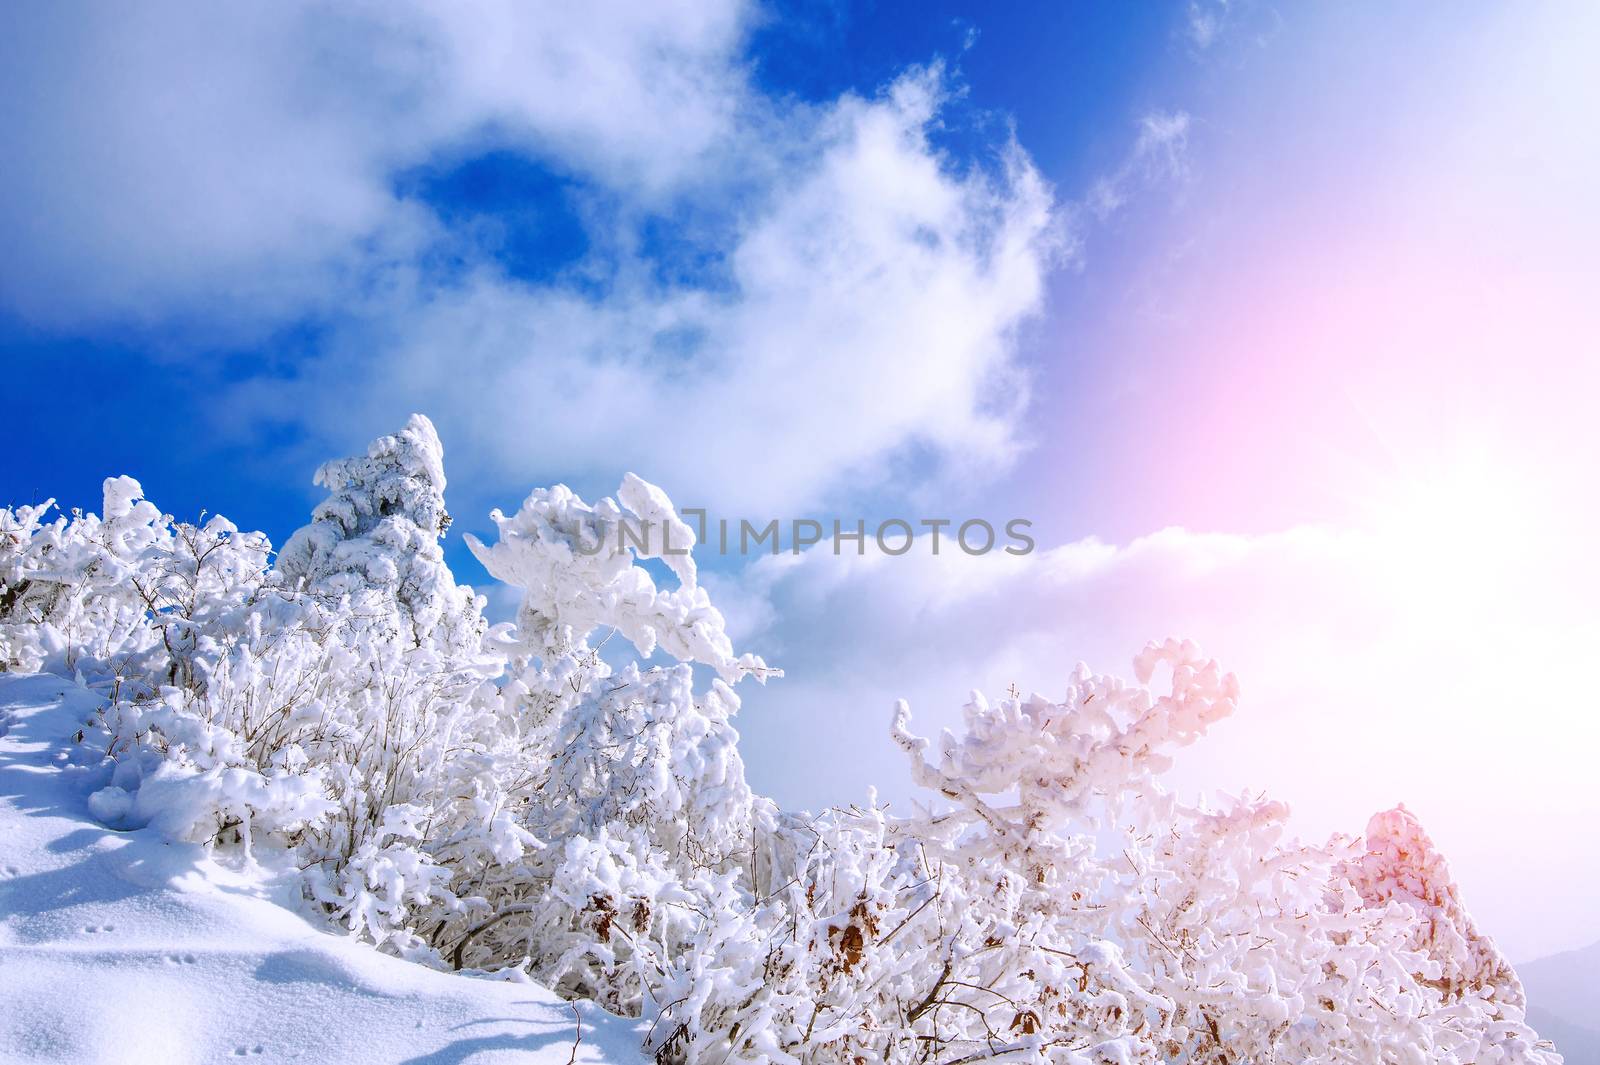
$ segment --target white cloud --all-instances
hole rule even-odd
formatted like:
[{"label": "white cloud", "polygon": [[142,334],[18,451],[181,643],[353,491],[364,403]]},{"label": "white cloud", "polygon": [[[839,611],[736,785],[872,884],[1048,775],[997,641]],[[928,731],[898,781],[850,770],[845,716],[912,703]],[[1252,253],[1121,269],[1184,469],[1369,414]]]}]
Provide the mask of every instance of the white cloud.
[{"label": "white cloud", "polygon": [[50,325],[159,321],[174,313],[205,316],[239,334],[348,300],[376,269],[405,262],[438,233],[432,217],[393,195],[393,173],[453,144],[483,137],[557,156],[564,166],[612,186],[657,193],[692,172],[732,120],[744,83],[735,61],[747,11],[740,2],[629,4],[414,3],[329,5],[307,1],[224,7],[169,3],[129,5],[23,5],[7,8],[0,40],[0,138],[10,158],[0,172],[1,304]]},{"label": "white cloud", "polygon": [[1221,33],[1229,12],[1228,0],[1191,0],[1186,11],[1186,34],[1195,49],[1203,51],[1211,47]]},{"label": "white cloud", "polygon": [[[760,510],[814,505],[842,485],[867,486],[910,457],[939,457],[947,471],[994,471],[1014,457],[1028,384],[1016,357],[1016,329],[1037,310],[1059,236],[1051,192],[1014,143],[989,167],[949,160],[930,140],[948,89],[939,67],[909,71],[878,94],[812,105],[761,96],[740,66],[747,9],[740,4],[403,5],[343,7],[295,4],[231,11],[164,6],[114,8],[93,19],[59,8],[14,9],[0,89],[35,106],[7,110],[0,133],[29,163],[0,173],[0,233],[11,251],[0,271],[0,299],[32,319],[69,329],[134,322],[207,326],[236,341],[309,316],[325,325],[326,346],[285,380],[248,382],[221,420],[249,424],[262,417],[307,425],[319,448],[338,451],[418,408],[438,419],[458,468],[497,484],[640,470],[687,499]],[[550,282],[515,281],[488,262],[446,281],[426,272],[426,255],[448,237],[445,222],[394,192],[395,174],[439,154],[466,154],[508,144],[583,182],[591,260]],[[661,218],[715,263],[712,280],[660,272],[643,227]]]},{"label": "white cloud", "polygon": [[423,291],[407,288],[383,298],[378,319],[344,331],[331,353],[291,381],[252,384],[243,404],[256,411],[292,410],[312,423],[363,432],[393,420],[397,409],[425,409],[438,421],[458,467],[499,483],[594,475],[603,482],[630,468],[670,486],[676,498],[770,515],[818,503],[843,484],[867,486],[912,449],[941,459],[948,472],[1000,469],[1014,457],[1029,384],[1016,359],[1015,330],[1039,307],[1057,236],[1051,193],[1019,149],[1009,146],[998,173],[961,169],[942,158],[927,140],[945,91],[938,70],[911,71],[874,99],[854,97],[742,133],[738,154],[761,178],[738,189],[744,206],[723,247],[727,284],[661,283],[627,261],[615,282],[598,295],[573,286],[522,283],[486,269],[458,284]]}]

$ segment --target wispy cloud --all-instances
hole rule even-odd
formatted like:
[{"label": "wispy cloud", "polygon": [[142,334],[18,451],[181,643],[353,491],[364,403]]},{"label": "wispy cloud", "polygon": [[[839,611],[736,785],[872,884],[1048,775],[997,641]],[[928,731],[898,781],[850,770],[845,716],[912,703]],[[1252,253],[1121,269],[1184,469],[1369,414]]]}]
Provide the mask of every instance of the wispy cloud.
[{"label": "wispy cloud", "polygon": [[1283,18],[1275,5],[1261,0],[1190,0],[1185,9],[1179,32],[1193,59],[1209,64],[1236,65],[1251,55],[1270,45],[1284,27]]},{"label": "wispy cloud", "polygon": [[1139,120],[1136,140],[1121,165],[1115,170],[1099,178],[1090,188],[1083,204],[1097,220],[1104,221],[1124,207],[1137,187],[1148,187],[1163,181],[1182,180],[1188,173],[1187,153],[1190,115],[1183,111],[1166,112],[1154,111],[1144,114]]},{"label": "wispy cloud", "polygon": [[1208,49],[1217,41],[1229,16],[1230,6],[1228,0],[1191,0],[1186,9],[1185,34],[1195,48],[1202,51]]}]

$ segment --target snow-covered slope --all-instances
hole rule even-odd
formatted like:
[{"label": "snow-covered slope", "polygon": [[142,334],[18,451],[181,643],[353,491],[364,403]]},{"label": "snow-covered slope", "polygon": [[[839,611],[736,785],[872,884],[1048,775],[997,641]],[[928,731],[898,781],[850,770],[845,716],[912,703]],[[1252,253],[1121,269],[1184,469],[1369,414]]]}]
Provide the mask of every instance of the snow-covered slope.
[{"label": "snow-covered slope", "polygon": [[1560,953],[1520,966],[1518,970],[1528,996],[1530,1020],[1540,1032],[1552,1040],[1563,1054],[1567,1065],[1600,1065],[1600,942],[1586,948]]},{"label": "snow-covered slope", "polygon": [[536,985],[445,974],[391,958],[353,941],[319,929],[272,899],[267,878],[234,874],[205,859],[200,847],[165,843],[150,832],[117,833],[95,823],[85,808],[83,771],[65,766],[70,737],[95,704],[87,691],[57,677],[0,674],[0,950],[0,1061],[178,1065],[236,1060],[471,1065],[639,1061],[637,1026],[585,1005],[578,1011]]}]

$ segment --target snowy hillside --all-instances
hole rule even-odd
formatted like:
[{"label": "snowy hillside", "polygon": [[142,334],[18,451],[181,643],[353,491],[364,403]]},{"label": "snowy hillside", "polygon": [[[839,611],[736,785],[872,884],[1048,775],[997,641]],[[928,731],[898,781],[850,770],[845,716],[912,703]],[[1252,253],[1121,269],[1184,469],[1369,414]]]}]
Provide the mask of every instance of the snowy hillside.
[{"label": "snowy hillside", "polygon": [[1555,1043],[1569,1065],[1600,1065],[1600,942],[1585,948],[1553,955],[1518,967],[1528,997],[1530,1022]]},{"label": "snowy hillside", "polygon": [[65,764],[72,735],[95,700],[87,691],[57,677],[0,674],[0,955],[0,1061],[174,1065],[228,1060],[489,1065],[493,1063],[630,1062],[640,1060],[634,1027],[585,1003],[579,1011],[537,986],[447,974],[379,954],[368,946],[315,928],[274,901],[269,878],[231,873],[206,860],[198,845],[164,843],[149,829],[121,834],[102,827],[89,816],[84,798],[87,772]]},{"label": "snowy hillside", "polygon": [[[317,471],[328,496],[280,549],[215,515],[196,525],[175,521],[126,476],[105,480],[102,515],[39,504],[0,509],[0,705],[10,707],[0,761],[0,1052],[12,1061],[179,1062],[278,1057],[337,1062],[657,1061],[667,1065],[928,1065],[999,1059],[1055,1065],[1119,1062],[1382,1061],[1405,1065],[1561,1065],[1525,1021],[1523,985],[1466,907],[1444,856],[1404,806],[1374,814],[1362,838],[1293,839],[1284,804],[1253,793],[1190,806],[1161,785],[1172,757],[1236,711],[1239,682],[1189,640],[1152,641],[1132,659],[1134,681],[1076,666],[1061,696],[970,697],[962,733],[918,734],[908,702],[896,702],[887,730],[920,788],[945,802],[898,815],[875,803],[808,814],[784,810],[749,787],[738,748],[736,685],[782,677],[755,654],[736,652],[689,551],[694,535],[662,490],[633,475],[593,506],[562,486],[534,490],[514,515],[494,510],[495,542],[466,538],[488,575],[521,591],[515,622],[489,624],[483,596],[455,581],[440,546],[448,528],[442,446],[428,418],[415,414],[400,431]],[[614,635],[634,650],[619,668],[599,652]]]}]

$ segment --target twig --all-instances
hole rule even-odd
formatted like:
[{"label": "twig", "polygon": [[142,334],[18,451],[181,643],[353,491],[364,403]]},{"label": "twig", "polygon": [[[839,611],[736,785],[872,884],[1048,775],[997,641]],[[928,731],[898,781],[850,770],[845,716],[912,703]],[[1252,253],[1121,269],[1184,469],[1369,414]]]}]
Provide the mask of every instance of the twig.
[{"label": "twig", "polygon": [[581,1016],[578,1005],[575,1001],[574,1003],[570,1003],[574,1013],[576,1029],[576,1034],[574,1043],[569,1058],[568,1065],[575,1065],[582,1035]]}]

